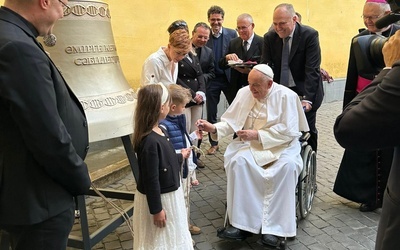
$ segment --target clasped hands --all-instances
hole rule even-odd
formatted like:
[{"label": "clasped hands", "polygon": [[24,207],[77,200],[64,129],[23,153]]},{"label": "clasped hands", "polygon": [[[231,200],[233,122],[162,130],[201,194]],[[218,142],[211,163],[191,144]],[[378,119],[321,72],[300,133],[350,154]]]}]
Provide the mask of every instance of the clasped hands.
[{"label": "clasped hands", "polygon": [[200,94],[196,94],[196,95],[193,99],[194,102],[199,105],[200,104],[203,102],[203,98]]},{"label": "clasped hands", "polygon": [[[237,132],[236,130],[236,135],[243,141],[247,141],[258,140],[258,131],[256,130],[238,130]],[[211,133],[217,133],[217,129],[216,126],[203,119],[199,119],[198,121],[197,119],[196,125],[200,131],[205,131]]]}]

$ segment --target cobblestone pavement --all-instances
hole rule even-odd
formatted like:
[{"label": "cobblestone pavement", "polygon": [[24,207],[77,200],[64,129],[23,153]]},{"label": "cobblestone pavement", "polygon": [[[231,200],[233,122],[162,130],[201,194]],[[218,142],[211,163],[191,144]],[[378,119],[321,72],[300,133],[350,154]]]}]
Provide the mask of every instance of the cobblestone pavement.
[{"label": "cobblestone pavement", "polygon": [[[317,126],[319,130],[319,150],[317,158],[318,169],[317,174],[318,191],[316,194],[311,212],[307,218],[298,223],[297,235],[294,240],[288,241],[286,249],[297,250],[310,249],[314,250],[331,249],[337,250],[348,249],[373,249],[376,235],[377,225],[380,215],[380,209],[374,212],[362,213],[358,210],[358,204],[349,201],[334,194],[332,189],[338,167],[344,150],[335,141],[332,130],[336,116],[340,113],[342,102],[324,103],[318,111]],[[226,177],[223,168],[223,153],[229,142],[229,138],[220,142],[220,149],[215,155],[202,157],[206,167],[198,172],[197,176],[201,184],[193,188],[191,192],[191,217],[193,224],[198,226],[202,229],[202,233],[193,237],[196,243],[196,249],[212,250],[247,249],[268,249],[257,243],[261,235],[255,235],[244,241],[229,241],[221,239],[216,236],[217,229],[223,225],[224,221],[226,194]],[[89,223],[91,232],[95,230],[117,213],[111,206],[106,204],[99,197],[87,197]],[[92,249],[132,249],[133,239],[126,224],[123,224]],[[129,175],[107,187],[112,189],[134,191],[135,187],[133,175]],[[123,207],[130,206],[131,201],[112,200]],[[77,219],[72,234],[79,234],[80,227]],[[207,141],[201,146],[203,150],[208,149],[209,145]]]}]

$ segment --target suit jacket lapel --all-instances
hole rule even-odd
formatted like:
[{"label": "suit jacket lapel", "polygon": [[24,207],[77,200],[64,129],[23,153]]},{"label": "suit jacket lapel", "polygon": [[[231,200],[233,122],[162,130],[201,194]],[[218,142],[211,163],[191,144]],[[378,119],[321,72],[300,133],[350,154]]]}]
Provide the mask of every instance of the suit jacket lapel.
[{"label": "suit jacket lapel", "polygon": [[237,38],[237,43],[232,47],[236,48],[236,53],[238,57],[244,61],[246,61],[246,54],[244,50],[243,44],[243,40],[239,38]]},{"label": "suit jacket lapel", "polygon": [[[301,24],[300,26],[297,22],[295,31],[293,35],[291,47],[289,57],[289,64],[290,62],[291,61],[299,46],[299,42],[301,37]],[[282,45],[281,46],[282,48]]]},{"label": "suit jacket lapel", "polygon": [[223,55],[227,52],[227,48],[229,44],[230,40],[230,36],[229,38],[228,35],[226,33],[226,29],[224,28],[222,28],[223,44],[223,49],[222,53]]},{"label": "suit jacket lapel", "polygon": [[248,60],[253,57],[253,56],[257,49],[259,42],[255,35],[253,39],[253,40],[246,55],[246,60]]},{"label": "suit jacket lapel", "polygon": [[204,47],[199,48],[200,52],[201,50],[200,57],[197,55],[197,57],[199,61],[199,63],[201,63],[205,61],[206,57],[206,49],[205,51]]},{"label": "suit jacket lapel", "polygon": [[196,72],[196,69],[194,63],[195,65],[195,59],[193,54],[191,53],[189,53],[188,56],[190,56],[192,61],[191,63],[190,61],[186,56],[183,60],[184,64],[188,65],[192,70]]},{"label": "suit jacket lapel", "polygon": [[277,64],[279,61],[279,65],[281,64],[282,56],[283,42],[281,38],[280,38],[278,34],[274,34],[276,35],[276,38],[274,42],[274,47],[277,51],[276,56],[277,61],[276,59],[277,63],[276,61]]}]

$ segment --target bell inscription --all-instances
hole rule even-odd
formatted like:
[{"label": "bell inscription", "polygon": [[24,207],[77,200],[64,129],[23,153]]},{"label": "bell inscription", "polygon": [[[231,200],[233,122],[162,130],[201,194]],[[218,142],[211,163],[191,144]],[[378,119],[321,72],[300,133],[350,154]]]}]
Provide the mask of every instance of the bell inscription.
[{"label": "bell inscription", "polygon": [[89,125],[89,140],[92,142],[124,136],[133,133],[133,115],[136,104],[136,94],[125,79],[122,71],[113,36],[111,25],[111,15],[107,4],[100,1],[78,1],[70,0],[64,11],[64,18],[60,19],[53,28],[53,32],[57,39],[56,44],[52,47],[45,47],[53,61],[60,70],[67,83],[78,97],[86,113]]}]

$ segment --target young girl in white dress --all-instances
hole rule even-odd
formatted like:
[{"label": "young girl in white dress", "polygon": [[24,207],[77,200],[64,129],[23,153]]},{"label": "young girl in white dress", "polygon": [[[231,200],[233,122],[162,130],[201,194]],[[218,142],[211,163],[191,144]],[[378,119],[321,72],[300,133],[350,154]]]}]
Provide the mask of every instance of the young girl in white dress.
[{"label": "young girl in white dress", "polygon": [[[134,203],[133,225],[134,229],[134,250],[169,249],[179,249],[184,250],[193,249],[192,240],[187,224],[186,210],[183,191],[181,186],[180,169],[180,164],[173,145],[170,143],[164,132],[158,125],[160,120],[164,119],[169,112],[170,100],[168,91],[163,84],[150,84],[141,88],[138,93],[137,105],[135,113],[135,125],[133,137],[133,146],[138,158],[139,171],[139,175]],[[189,154],[190,150],[183,152]]]}]

